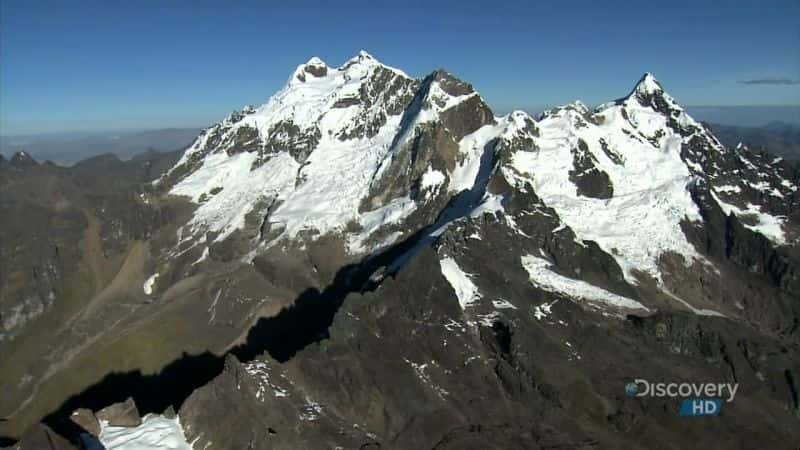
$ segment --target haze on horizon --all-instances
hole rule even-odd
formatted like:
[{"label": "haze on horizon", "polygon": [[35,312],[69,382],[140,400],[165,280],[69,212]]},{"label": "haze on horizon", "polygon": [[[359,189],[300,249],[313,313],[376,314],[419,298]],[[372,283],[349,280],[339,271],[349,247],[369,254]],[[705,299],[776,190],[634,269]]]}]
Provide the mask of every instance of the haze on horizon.
[{"label": "haze on horizon", "polygon": [[533,111],[579,99],[592,106],[624,95],[645,71],[654,73],[676,99],[684,105],[702,105],[708,112],[719,106],[770,107],[796,115],[800,104],[800,4],[794,1],[775,1],[768,8],[754,2],[736,1],[725,5],[683,1],[632,6],[623,2],[572,2],[569,7],[508,2],[499,7],[496,3],[444,1],[432,6],[424,3],[356,2],[338,3],[302,2],[291,5],[240,2],[222,7],[216,2],[153,2],[117,3],[4,0],[0,8],[0,136],[49,133],[116,131],[206,126],[245,104],[262,104],[282,86],[294,68],[315,55],[336,67],[364,48],[381,61],[418,77],[442,67],[473,84],[498,114],[518,108]]}]

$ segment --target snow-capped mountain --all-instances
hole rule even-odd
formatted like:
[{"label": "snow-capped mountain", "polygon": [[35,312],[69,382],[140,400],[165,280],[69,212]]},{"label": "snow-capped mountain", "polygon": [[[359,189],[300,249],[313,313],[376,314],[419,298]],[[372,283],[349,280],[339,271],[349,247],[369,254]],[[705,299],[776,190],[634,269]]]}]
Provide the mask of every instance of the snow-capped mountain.
[{"label": "snow-capped mountain", "polygon": [[[440,69],[417,79],[362,52],[336,68],[314,57],[294,70],[283,88],[260,107],[246,107],[203,131],[170,169],[126,198],[126,208],[107,200],[89,216],[84,246],[94,279],[75,281],[97,287],[76,299],[74,324],[53,334],[52,341],[25,343],[28,352],[43,348],[58,365],[7,370],[16,387],[0,407],[17,430],[44,416],[67,418],[78,406],[107,407],[99,393],[113,392],[116,401],[132,396],[143,413],[160,413],[167,405],[177,408],[179,419],[149,419],[194,448],[640,448],[655,439],[681,446],[733,447],[752,444],[777,446],[797,437],[800,288],[798,170],[776,157],[722,145],[707,126],[693,119],[650,73],[643,76],[627,96],[592,109],[577,101],[534,117],[520,110],[497,117],[471,85]],[[735,380],[747,389],[746,398],[726,406],[725,418],[689,435],[668,403],[624,397],[622,387],[634,377],[682,381],[688,379]],[[113,429],[103,443],[143,433]],[[124,369],[123,382],[101,376]],[[100,245],[106,260],[90,251]]]},{"label": "snow-capped mountain", "polygon": [[[628,96],[591,110],[579,102],[550,110],[537,119],[521,111],[495,118],[476,91],[444,71],[416,80],[363,52],[336,69],[315,58],[295,69],[286,86],[261,107],[243,109],[203,132],[162,180],[172,194],[188,196],[199,205],[183,238],[220,241],[245,228],[248,214],[260,218],[248,258],[275,243],[330,235],[345,236],[349,254],[374,253],[429,226],[436,233],[459,217],[493,214],[504,218],[525,236],[503,204],[515,192],[531,192],[559,218],[551,233],[569,233],[577,243],[592,241],[620,267],[625,282],[634,286],[650,279],[672,296],[662,277],[663,257],[678,256],[685,266],[716,270],[684,230],[703,226],[703,215],[695,197],[706,191],[725,213],[743,220],[744,225],[779,246],[796,241],[796,228],[786,218],[796,199],[796,186],[781,166],[759,168],[742,149],[725,149],[706,127],[690,117],[651,74],[645,74]],[[507,183],[505,190],[486,191],[488,183]],[[727,184],[732,177],[743,181]]]},{"label": "snow-capped mountain", "polygon": [[[317,235],[357,228],[359,232],[351,233],[351,249],[362,252],[361,242],[382,226],[400,221],[428,200],[445,180],[443,171],[427,164],[425,173],[416,173],[425,164],[414,158],[436,159],[434,165],[448,163],[446,155],[408,155],[427,128],[447,124],[453,127],[442,131],[431,130],[429,134],[441,133],[455,142],[491,116],[483,102],[470,86],[456,80],[446,73],[436,73],[423,80],[414,80],[401,71],[384,65],[364,51],[338,68],[330,68],[316,56],[296,69],[285,86],[264,105],[232,114],[222,122],[204,131],[165,177],[177,179],[169,193],[189,196],[193,201],[201,204],[191,222],[192,233],[214,232],[217,242],[245,226],[245,217],[252,213],[265,218],[260,229],[262,236],[293,238],[302,232]],[[481,113],[475,123],[449,124],[448,117],[466,108],[478,108]]]}]

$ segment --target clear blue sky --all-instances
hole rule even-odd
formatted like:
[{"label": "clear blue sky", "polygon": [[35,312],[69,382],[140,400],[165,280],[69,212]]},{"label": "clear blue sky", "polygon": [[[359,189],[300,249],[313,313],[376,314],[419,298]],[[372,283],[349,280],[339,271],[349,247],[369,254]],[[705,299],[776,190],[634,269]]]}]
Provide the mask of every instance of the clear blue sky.
[{"label": "clear blue sky", "polygon": [[74,1],[0,0],[0,135],[66,131],[113,130],[178,126],[205,126],[244,104],[261,104],[285,82],[294,67],[316,54],[331,65],[339,65],[363,48],[384,62],[419,77],[441,66],[474,85],[497,112],[513,109],[534,110],[579,99],[592,105],[624,95],[644,71],[653,71],[669,91],[684,105],[800,105],[800,1],[573,1],[521,2],[512,1],[362,2],[330,2]]}]

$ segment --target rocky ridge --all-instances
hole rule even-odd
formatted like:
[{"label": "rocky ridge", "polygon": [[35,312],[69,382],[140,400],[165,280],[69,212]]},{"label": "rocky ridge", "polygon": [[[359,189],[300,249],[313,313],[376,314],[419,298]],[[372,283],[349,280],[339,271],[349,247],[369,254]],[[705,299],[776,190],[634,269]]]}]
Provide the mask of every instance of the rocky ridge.
[{"label": "rocky ridge", "polygon": [[[248,107],[204,131],[174,166],[141,193],[153,209],[181,197],[191,212],[156,229],[144,241],[149,249],[126,290],[143,305],[119,317],[136,339],[163,343],[155,360],[138,349],[126,357],[128,366],[158,371],[184,351],[213,353],[213,370],[175,402],[188,441],[198,448],[412,448],[456,448],[647,447],[650,440],[724,448],[797,440],[798,313],[797,178],[780,160],[721,145],[709,128],[691,118],[652,75],[646,74],[626,97],[591,110],[578,101],[534,117],[519,111],[497,118],[470,85],[441,70],[416,80],[363,52],[336,69],[315,58],[295,69],[285,87],[260,108]],[[746,392],[726,409],[724,420],[687,430],[673,400],[626,398],[621,387],[633,377],[737,381]],[[111,340],[100,354],[132,346],[95,328],[87,334]],[[79,362],[63,371],[87,373]]]}]

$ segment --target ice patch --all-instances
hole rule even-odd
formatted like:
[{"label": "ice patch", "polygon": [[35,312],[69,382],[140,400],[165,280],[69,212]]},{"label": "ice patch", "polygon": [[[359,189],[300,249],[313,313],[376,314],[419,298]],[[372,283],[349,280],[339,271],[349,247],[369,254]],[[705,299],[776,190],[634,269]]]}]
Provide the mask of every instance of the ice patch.
[{"label": "ice patch", "polygon": [[632,309],[649,310],[644,305],[632,299],[618,295],[583,281],[566,277],[551,270],[551,263],[543,258],[531,255],[521,256],[521,263],[529,274],[531,283],[543,290],[567,295],[568,297],[602,303],[611,306]]},{"label": "ice patch", "polygon": [[159,415],[149,414],[144,417],[140,426],[134,427],[121,427],[109,426],[105,421],[101,422],[101,431],[99,440],[107,450],[192,450],[191,446],[187,441],[185,435],[178,418],[169,419]]},{"label": "ice patch", "polygon": [[783,227],[786,218],[782,216],[775,216],[762,212],[758,206],[753,204],[748,203],[745,210],[736,206],[722,201],[712,190],[711,194],[726,215],[733,213],[736,217],[744,218],[748,217],[757,220],[755,225],[742,224],[747,228],[757,232],[779,245],[783,245],[787,243]]},{"label": "ice patch", "polygon": [[156,273],[152,275],[144,282],[143,286],[143,290],[146,295],[152,295],[155,284],[160,274]]},{"label": "ice patch", "polygon": [[429,167],[427,171],[423,175],[421,181],[421,188],[425,190],[436,187],[442,184],[445,180],[445,175],[441,171],[435,170]]},{"label": "ice patch", "polygon": [[199,264],[207,259],[209,255],[209,247],[207,246],[205,247],[204,247],[203,251],[200,257],[191,264],[193,266]]},{"label": "ice patch", "polygon": [[479,217],[486,213],[493,214],[504,210],[503,204],[504,196],[501,194],[493,194],[486,192],[480,204],[470,212],[470,217],[474,218]]},{"label": "ice patch", "polygon": [[318,403],[307,397],[305,398],[306,403],[301,410],[298,419],[302,421],[314,421],[318,420],[322,411],[322,406]]},{"label": "ice patch", "polygon": [[662,291],[671,298],[677,301],[682,304],[695,314],[697,315],[708,316],[725,317],[725,315],[716,311],[708,309],[696,308],[684,300],[667,290],[662,288]]},{"label": "ice patch", "polygon": [[265,402],[267,398],[266,395],[268,391],[271,391],[274,397],[279,398],[286,397],[289,395],[288,391],[271,380],[271,368],[265,361],[255,361],[245,365],[245,369],[248,374],[252,376],[257,385],[257,389],[255,395],[256,399]]},{"label": "ice patch", "polygon": [[463,159],[458,164],[452,173],[448,189],[449,192],[459,192],[473,187],[479,173],[481,164],[481,157],[487,144],[491,142],[504,129],[505,125],[504,121],[500,121],[495,124],[485,125],[474,132],[464,137],[459,143],[459,152]]},{"label": "ice patch", "polygon": [[478,320],[478,324],[485,327],[489,327],[489,328],[493,327],[495,323],[499,321],[500,315],[495,311],[487,314],[477,315],[476,317]]},{"label": "ice patch", "polygon": [[[410,215],[416,208],[416,203],[408,197],[403,197],[394,199],[387,204],[375,210],[364,213],[358,218],[358,222],[362,229],[359,233],[350,236],[348,242],[348,248],[351,253],[360,253],[367,250],[364,246],[367,239],[378,230],[385,225],[398,223]],[[397,239],[400,235],[394,235],[392,241]]]},{"label": "ice patch", "polygon": [[504,299],[498,299],[492,301],[494,308],[499,309],[516,309],[518,308],[506,300]]},{"label": "ice patch", "polygon": [[543,304],[535,306],[533,314],[536,319],[541,321],[546,318],[552,314],[552,307],[559,301],[557,299],[549,303],[545,302]]},{"label": "ice patch", "polygon": [[720,186],[714,187],[715,192],[730,193],[740,193],[742,189],[738,186],[728,185],[723,185],[725,186]]},{"label": "ice patch", "polygon": [[425,123],[437,120],[441,113],[456,106],[461,103],[473,97],[478,95],[476,91],[457,96],[450,95],[441,87],[439,81],[434,81],[430,86],[429,90],[426,97],[426,108],[422,109],[416,119],[416,123]]},{"label": "ice patch", "polygon": [[440,265],[442,274],[454,289],[460,305],[462,309],[465,309],[480,298],[479,290],[471,280],[468,274],[462,271],[453,258],[448,257],[440,260]]}]

